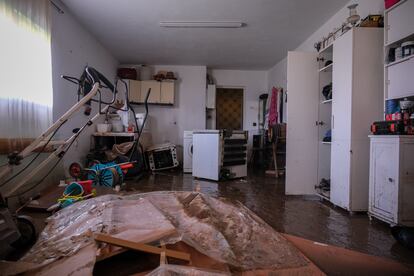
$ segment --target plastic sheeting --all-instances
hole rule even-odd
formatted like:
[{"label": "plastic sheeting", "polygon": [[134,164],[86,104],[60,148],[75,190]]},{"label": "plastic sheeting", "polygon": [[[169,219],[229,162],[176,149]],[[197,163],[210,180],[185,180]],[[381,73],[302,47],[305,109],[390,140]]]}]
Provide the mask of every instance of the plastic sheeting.
[{"label": "plastic sheeting", "polygon": [[[95,245],[92,233],[104,233],[132,241],[137,240],[154,231],[175,229],[177,233],[162,240],[166,243],[175,243],[181,240],[193,247],[200,252],[218,261],[229,265],[232,271],[246,271],[260,269],[281,269],[301,267],[308,265],[308,260],[289,242],[281,235],[241,204],[235,205],[200,193],[190,192],[151,192],[153,193],[135,194],[121,197],[112,195],[101,196],[71,205],[48,218],[46,227],[34,247],[23,257],[22,261],[38,264],[51,264],[69,259],[86,246]],[[49,266],[42,272],[48,275]],[[89,263],[95,263],[94,256]]]},{"label": "plastic sheeting", "polygon": [[159,267],[146,275],[149,276],[162,276],[181,275],[202,276],[225,276],[230,275],[229,273],[213,271],[209,271],[207,270],[190,267],[176,265],[164,264]]}]

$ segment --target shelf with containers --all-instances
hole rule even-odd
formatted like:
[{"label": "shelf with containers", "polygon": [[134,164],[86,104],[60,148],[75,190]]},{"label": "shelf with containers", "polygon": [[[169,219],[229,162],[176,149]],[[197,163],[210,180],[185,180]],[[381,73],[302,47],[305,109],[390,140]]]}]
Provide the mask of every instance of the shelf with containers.
[{"label": "shelf with containers", "polygon": [[319,101],[320,103],[318,113],[318,138],[320,142],[318,145],[318,183],[315,188],[317,194],[319,194],[322,198],[330,200],[330,188],[329,184],[330,180],[331,160],[331,147],[326,145],[330,145],[331,134],[332,102],[332,72],[334,64],[333,63],[333,44],[319,51],[318,58],[317,56],[319,77]]}]

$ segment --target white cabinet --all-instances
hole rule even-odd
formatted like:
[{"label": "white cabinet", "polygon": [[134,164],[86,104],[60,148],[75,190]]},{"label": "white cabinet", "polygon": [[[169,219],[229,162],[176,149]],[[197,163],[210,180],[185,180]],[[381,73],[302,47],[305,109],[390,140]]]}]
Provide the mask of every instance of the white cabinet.
[{"label": "white cabinet", "polygon": [[414,226],[414,136],[397,136],[389,135],[379,136],[370,136],[371,141],[370,150],[370,169],[369,192],[369,215],[375,217],[392,225],[397,225]]},{"label": "white cabinet", "polygon": [[[410,0],[402,0],[384,12],[385,28],[384,39],[385,47],[384,51],[386,55],[393,49],[400,47],[403,42],[414,40],[414,1]],[[385,79],[384,94],[385,100],[390,99],[397,99],[414,96],[414,80],[412,72],[414,71],[414,55],[411,55],[398,59],[385,65],[384,72]]]},{"label": "white cabinet", "polygon": [[[375,28],[354,28],[333,42],[332,90],[332,118],[330,122],[332,129],[332,138],[330,156],[330,172],[331,182],[330,200],[333,204],[350,211],[368,211],[369,151],[369,142],[370,126],[372,122],[381,118],[383,110],[383,29]],[[287,91],[288,95],[287,114],[287,128],[286,194],[316,194],[315,188],[319,183],[318,174],[321,164],[319,157],[318,147],[320,143],[318,119],[318,111],[321,105],[317,57],[318,53],[289,52],[288,57]]]},{"label": "white cabinet", "polygon": [[385,43],[388,44],[393,43],[406,37],[413,33],[414,19],[414,1],[410,0],[400,0],[402,1],[386,11],[385,23],[387,31],[385,38]]},{"label": "white cabinet", "polygon": [[399,63],[394,64],[390,66],[386,67],[388,79],[387,80],[387,89],[388,93],[387,98],[392,99],[401,98],[414,95],[414,80],[413,76],[414,68],[414,58],[410,58],[412,59],[405,60]]},{"label": "white cabinet", "polygon": [[318,152],[318,128],[316,123],[318,119],[319,91],[319,79],[318,70],[317,53],[297,52],[288,52],[287,79],[287,91],[288,95],[287,116],[286,170],[286,178],[285,193],[289,195],[315,194],[315,190],[314,186],[317,184],[318,164],[317,160]]},{"label": "white cabinet", "polygon": [[382,29],[360,28],[354,28],[335,41],[333,48],[333,99],[332,114],[333,118],[332,133],[331,166],[331,203],[350,211],[368,211],[368,190],[369,170],[368,166],[369,156],[369,128],[371,123],[382,116],[382,92],[383,88],[382,67]]}]

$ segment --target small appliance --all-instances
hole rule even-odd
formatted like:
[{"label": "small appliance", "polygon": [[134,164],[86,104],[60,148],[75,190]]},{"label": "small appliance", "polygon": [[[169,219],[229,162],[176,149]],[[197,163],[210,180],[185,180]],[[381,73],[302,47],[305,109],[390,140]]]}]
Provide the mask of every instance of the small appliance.
[{"label": "small appliance", "polygon": [[178,167],[179,163],[177,159],[176,145],[169,143],[157,145],[151,147],[147,149],[146,153],[147,153],[149,165],[151,170],[155,171],[174,168]]}]

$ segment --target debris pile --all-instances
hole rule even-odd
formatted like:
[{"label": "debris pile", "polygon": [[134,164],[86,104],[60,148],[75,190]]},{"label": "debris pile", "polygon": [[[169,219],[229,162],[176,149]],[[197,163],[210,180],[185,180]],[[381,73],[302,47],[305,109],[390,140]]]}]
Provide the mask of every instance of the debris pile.
[{"label": "debris pile", "polygon": [[[46,275],[92,275],[95,263],[109,261],[114,256],[131,249],[160,255],[160,265],[147,272],[153,275],[175,274],[180,275],[217,275],[233,273],[252,273],[261,271],[274,272],[285,271],[321,273],[318,269],[294,246],[281,235],[241,204],[234,204],[196,192],[153,192],[123,196],[106,195],[79,202],[65,208],[48,218],[47,225],[35,245],[20,261],[31,264],[28,269],[31,273]],[[177,265],[174,260],[181,261]]]}]

